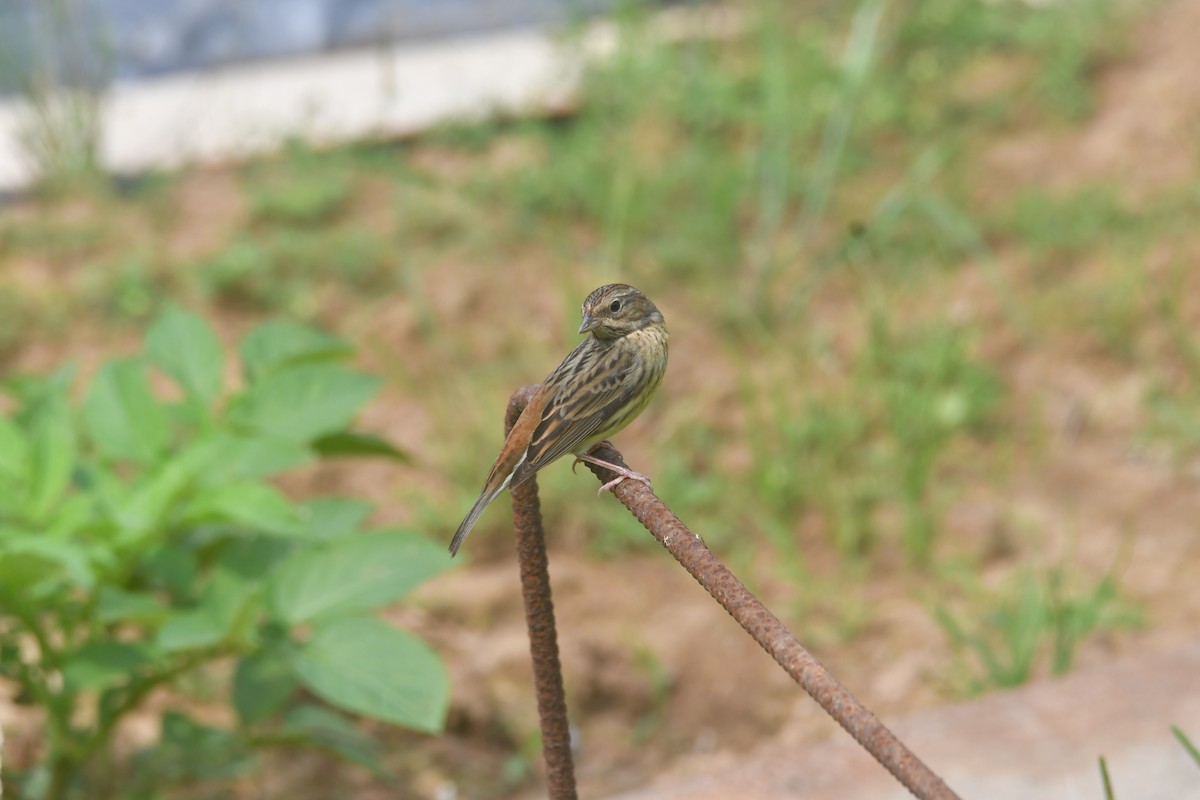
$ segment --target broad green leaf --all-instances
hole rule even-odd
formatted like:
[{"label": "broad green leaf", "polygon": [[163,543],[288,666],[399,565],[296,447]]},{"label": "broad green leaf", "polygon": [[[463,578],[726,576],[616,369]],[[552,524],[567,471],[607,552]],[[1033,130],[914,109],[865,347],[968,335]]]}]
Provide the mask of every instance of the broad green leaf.
[{"label": "broad green leaf", "polygon": [[[64,396],[73,383],[78,368],[72,363],[67,363],[48,375],[32,374],[16,374],[8,375],[0,379],[0,385],[15,398],[19,400],[24,409],[33,409],[50,396]],[[26,421],[22,411],[22,421]]]},{"label": "broad green leaf", "polygon": [[442,727],[448,702],[448,679],[444,666],[435,652],[419,639],[371,617],[341,617],[317,626],[312,639],[296,650],[291,661],[292,667],[302,683],[321,698],[343,709],[426,732],[437,733]]},{"label": "broad green leaf", "polygon": [[189,548],[177,543],[169,542],[161,545],[149,553],[139,570],[139,574],[153,588],[166,591],[175,598],[191,598],[199,569],[195,553]]},{"label": "broad green leaf", "polygon": [[132,592],[113,586],[101,586],[98,593],[96,612],[98,620],[104,624],[131,621],[145,622],[161,619],[169,614],[170,610],[162,601],[152,594]]},{"label": "broad green leaf", "polygon": [[155,469],[144,476],[122,494],[122,488],[119,483],[103,493],[102,500],[108,507],[108,512],[121,529],[119,540],[126,543],[135,542],[163,528],[175,505],[195,477],[195,464],[183,456],[159,462]]},{"label": "broad green leaf", "polygon": [[257,531],[287,535],[296,533],[300,528],[298,511],[280,491],[266,484],[254,483],[241,483],[205,489],[184,512],[184,519],[190,521],[219,522],[245,526]]},{"label": "broad green leaf", "polygon": [[145,364],[142,359],[116,359],[104,363],[92,379],[82,410],[84,422],[90,439],[105,457],[118,461],[131,461],[141,464],[151,463],[166,446],[170,437],[165,409],[153,395],[148,384]]},{"label": "broad green leaf", "polygon": [[162,715],[160,744],[152,751],[152,757],[143,767],[146,774],[142,776],[148,785],[174,785],[193,780],[198,781],[239,777],[255,768],[254,756],[243,742],[234,732],[200,724],[178,711],[166,711]]},{"label": "broad green leaf", "polygon": [[368,502],[346,497],[323,497],[307,502],[300,507],[302,523],[309,537],[316,539],[332,539],[358,530],[372,512],[373,506]]},{"label": "broad green leaf", "polygon": [[210,405],[220,392],[223,355],[220,342],[211,326],[201,317],[170,304],[147,332],[145,344],[147,353],[152,363],[176,381],[187,394],[205,406]]},{"label": "broad green leaf", "polygon": [[29,465],[30,446],[25,434],[21,431],[20,427],[9,418],[0,416],[0,475],[7,481],[17,480],[23,482],[26,478]]},{"label": "broad green leaf", "polygon": [[14,593],[26,591],[35,586],[48,583],[68,583],[77,587],[90,588],[94,583],[95,577],[86,553],[83,548],[30,532],[20,533],[8,528],[0,538],[0,593]]},{"label": "broad green leaf", "polygon": [[251,724],[263,721],[280,711],[296,689],[296,679],[283,652],[273,649],[264,649],[251,654],[240,659],[236,668],[232,688],[232,701],[242,724]]},{"label": "broad green leaf", "polygon": [[254,431],[280,437],[294,442],[307,443],[327,433],[344,428],[363,405],[375,394],[381,380],[340,366],[318,363],[295,366],[270,373],[234,401],[227,416],[232,423]]},{"label": "broad green leaf", "polygon": [[238,436],[222,433],[204,440],[196,445],[210,450],[213,464],[219,464],[219,468],[200,476],[201,481],[207,484],[227,483],[232,481],[255,480],[270,477],[311,462],[315,457],[311,449],[302,444],[272,436]]},{"label": "broad green leaf", "polygon": [[388,774],[380,759],[382,748],[377,740],[344,716],[326,707],[310,704],[291,709],[278,733],[287,738],[298,738],[306,743],[328,750],[341,758],[368,768],[377,775],[386,777]]},{"label": "broad green leaf", "polygon": [[340,358],[350,354],[352,350],[345,341],[322,331],[292,321],[278,320],[265,323],[250,331],[242,340],[240,349],[244,372],[249,381],[256,381],[269,372],[297,362]]},{"label": "broad green leaf", "polygon": [[61,498],[69,484],[76,457],[75,433],[65,387],[43,398],[31,416],[29,433],[30,445],[30,493],[27,510],[33,519],[42,519]]},{"label": "broad green leaf", "polygon": [[86,644],[79,650],[68,657],[63,666],[63,676],[68,688],[75,691],[101,689],[127,681],[138,668],[153,661],[151,652],[148,646],[116,641],[94,641]]},{"label": "broad green leaf", "polygon": [[224,570],[216,570],[209,581],[198,606],[176,613],[159,628],[156,645],[162,652],[173,652],[210,647],[220,644],[232,638],[235,634],[242,615],[253,595],[254,586]]},{"label": "broad green leaf", "polygon": [[44,523],[39,532],[45,538],[62,542],[66,542],[84,531],[95,532],[97,519],[94,499],[81,494],[72,494],[65,498],[55,510],[54,514]]},{"label": "broad green leaf", "polygon": [[[100,485],[99,497],[109,513],[123,527],[122,541],[133,541],[146,534],[163,528],[185,494],[192,494],[193,483],[213,486],[260,477],[312,460],[311,452],[302,446],[276,439],[239,437],[222,434],[216,434],[196,441],[170,460],[163,461],[129,488],[101,473],[94,476]],[[270,498],[267,510],[279,508],[278,498]],[[206,494],[202,493],[194,502],[202,502]],[[220,503],[235,502],[226,497]]]},{"label": "broad green leaf", "polygon": [[226,541],[215,563],[216,568],[228,572],[248,583],[257,585],[263,581],[267,574],[288,556],[295,548],[295,543],[291,540],[268,535],[250,535],[242,534]]},{"label": "broad green leaf", "polygon": [[323,457],[384,457],[411,464],[412,459],[411,455],[382,438],[369,433],[341,430],[324,435],[313,442],[313,449]]},{"label": "broad green leaf", "polygon": [[273,576],[269,589],[269,603],[275,617],[289,623],[303,622],[328,614],[341,614],[375,608],[393,601],[427,578],[446,569],[449,563],[441,547],[413,533],[387,529],[338,538],[320,547],[306,548],[293,554]]}]

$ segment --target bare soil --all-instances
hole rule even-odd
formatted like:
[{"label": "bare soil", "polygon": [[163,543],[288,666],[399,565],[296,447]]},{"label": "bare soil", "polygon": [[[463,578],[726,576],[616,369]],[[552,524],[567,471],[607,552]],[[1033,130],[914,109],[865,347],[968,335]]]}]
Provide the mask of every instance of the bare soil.
[{"label": "bare soil", "polygon": [[[1196,640],[1200,612],[1200,462],[1177,464],[1165,449],[1148,446],[1139,438],[1147,390],[1165,377],[1099,353],[1077,338],[1063,337],[1031,346],[1000,324],[981,344],[989,362],[1000,366],[1018,412],[1040,423],[1019,428],[1048,431],[1050,439],[1030,448],[1017,443],[1011,479],[998,486],[988,474],[975,475],[946,516],[948,534],[967,551],[998,553],[996,575],[1009,570],[1003,554],[1021,546],[1025,530],[1046,531],[1053,554],[1098,576],[1117,564],[1122,588],[1147,614],[1143,629],[1090,639],[1078,654],[1077,669],[1105,663],[1122,654],[1170,650]],[[578,768],[581,796],[598,797],[642,782],[682,756],[707,752],[728,759],[775,737],[798,744],[832,735],[838,729],[663,551],[598,564],[552,543],[551,565],[569,705],[579,736]],[[1192,181],[1200,171],[1200,0],[1175,0],[1149,16],[1131,38],[1130,50],[1098,74],[1097,109],[1088,121],[1076,129],[1019,133],[983,154],[994,190],[1009,193],[1034,184],[1065,190],[1109,180],[1131,201]],[[516,743],[537,729],[515,568],[506,555],[449,575],[421,593],[428,606],[418,627],[436,642],[454,672],[455,700],[449,733],[440,743],[447,781],[472,772],[482,784],[459,783],[463,796],[490,796],[476,747],[481,733],[501,719],[516,729]],[[921,600],[921,579],[899,569],[865,589],[873,614],[865,631],[833,646],[806,642],[838,678],[885,720],[950,701],[954,693],[938,678],[952,651]],[[1002,316],[992,287],[981,270],[961,270],[929,304],[944,314],[984,321]],[[668,396],[686,397],[700,379],[685,363],[689,347],[703,348],[703,332],[677,334]],[[1200,238],[1163,241],[1149,271],[1182,254],[1200,263]],[[788,587],[766,582],[757,593],[797,630],[806,622],[787,618]],[[1200,280],[1191,280],[1183,304],[1189,328],[1200,328]],[[1027,265],[1000,257],[1014,285],[1036,294]]]}]

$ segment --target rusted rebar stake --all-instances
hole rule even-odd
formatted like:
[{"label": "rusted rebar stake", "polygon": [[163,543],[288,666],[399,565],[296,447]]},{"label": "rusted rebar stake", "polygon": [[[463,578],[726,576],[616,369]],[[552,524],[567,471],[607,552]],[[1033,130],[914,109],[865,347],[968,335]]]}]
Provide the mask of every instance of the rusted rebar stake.
[{"label": "rusted rebar stake", "polygon": [[[614,487],[614,494],[681,564],[784,669],[815,700],[914,795],[925,800],[949,800],[958,796],[844,687],[789,633],[781,622],[712,553],[646,485],[638,481],[626,480]],[[609,446],[593,452],[597,457],[617,465],[626,466],[620,453]],[[616,473],[588,462],[588,466],[602,483],[617,478]]]},{"label": "rusted rebar stake", "polygon": [[[535,475],[511,491],[519,568],[530,643],[536,695],[541,728],[549,799],[554,800],[573,800],[577,798],[565,696],[557,643],[546,548]],[[505,430],[507,435],[538,386],[530,385],[517,390],[510,399],[506,415]]]}]

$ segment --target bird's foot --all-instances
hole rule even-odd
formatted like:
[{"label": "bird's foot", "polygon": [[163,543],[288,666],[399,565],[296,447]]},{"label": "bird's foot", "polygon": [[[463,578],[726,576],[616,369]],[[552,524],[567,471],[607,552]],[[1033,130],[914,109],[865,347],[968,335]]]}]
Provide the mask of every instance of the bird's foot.
[{"label": "bird's foot", "polygon": [[616,473],[618,477],[603,484],[597,491],[597,497],[607,490],[611,490],[627,479],[636,480],[645,484],[648,488],[653,489],[650,479],[642,474],[622,466],[608,462],[585,453],[576,456],[575,464],[583,461],[597,465]]},{"label": "bird's foot", "polygon": [[[577,465],[586,461],[590,461],[609,468],[613,466],[605,462],[601,463],[593,459],[589,459],[576,455],[572,463],[571,467],[573,474],[575,474]],[[591,447],[588,451],[589,452],[605,447],[612,448],[611,442],[607,440],[602,440]]]}]

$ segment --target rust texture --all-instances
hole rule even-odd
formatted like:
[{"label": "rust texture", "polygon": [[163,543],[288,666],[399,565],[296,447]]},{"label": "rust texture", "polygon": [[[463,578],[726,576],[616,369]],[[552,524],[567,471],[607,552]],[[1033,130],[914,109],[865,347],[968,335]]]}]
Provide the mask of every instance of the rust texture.
[{"label": "rust texture", "polygon": [[[535,687],[547,774],[548,797],[552,800],[573,800],[577,797],[566,703],[558,649],[545,543],[536,476],[511,490],[518,561],[531,650]],[[506,436],[537,388],[536,384],[522,387],[513,394],[508,405],[505,422]]]},{"label": "rust texture", "polygon": [[[615,495],[675,558],[780,665],[823,708],[910,791],[919,798],[946,800],[958,796],[844,687],[788,632],[780,620],[765,607],[674,513],[642,482],[626,479],[613,489]],[[608,445],[591,452],[599,458],[619,466],[627,466],[619,452]],[[616,478],[617,474],[589,462],[589,467],[602,483]]]}]

